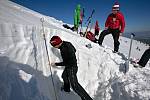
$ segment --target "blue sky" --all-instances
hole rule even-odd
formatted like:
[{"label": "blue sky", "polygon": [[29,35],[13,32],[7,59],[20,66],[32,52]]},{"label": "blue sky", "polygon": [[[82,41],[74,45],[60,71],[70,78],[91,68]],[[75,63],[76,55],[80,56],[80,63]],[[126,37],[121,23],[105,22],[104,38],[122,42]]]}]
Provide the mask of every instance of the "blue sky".
[{"label": "blue sky", "polygon": [[[92,22],[93,22],[94,24],[97,19],[99,22],[100,28],[102,29],[104,28],[104,24],[108,15],[111,11],[112,6],[116,0],[12,0],[10,0],[15,2],[28,8],[43,14],[46,15],[56,18],[57,20],[61,20],[66,23],[73,24],[73,20],[74,10],[77,4],[80,4],[82,8],[83,6],[85,9],[85,17],[84,22],[88,18],[92,10],[95,9],[95,11]],[[119,2],[121,11],[124,15],[125,16],[126,24],[125,32],[150,31],[150,0],[117,0]]]}]

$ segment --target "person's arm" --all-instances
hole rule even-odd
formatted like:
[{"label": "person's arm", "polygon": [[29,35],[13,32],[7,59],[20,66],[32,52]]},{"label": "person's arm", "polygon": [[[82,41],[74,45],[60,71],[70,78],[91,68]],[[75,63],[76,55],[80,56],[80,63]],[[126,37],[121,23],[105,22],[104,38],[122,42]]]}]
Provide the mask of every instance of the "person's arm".
[{"label": "person's arm", "polygon": [[125,26],[125,20],[123,15],[122,14],[120,18],[122,19],[120,19],[121,21],[120,20],[121,26],[121,30],[120,30],[122,34],[124,32]]},{"label": "person's arm", "polygon": [[110,15],[109,15],[106,20],[105,25],[105,29],[108,29],[109,25],[110,17]]}]

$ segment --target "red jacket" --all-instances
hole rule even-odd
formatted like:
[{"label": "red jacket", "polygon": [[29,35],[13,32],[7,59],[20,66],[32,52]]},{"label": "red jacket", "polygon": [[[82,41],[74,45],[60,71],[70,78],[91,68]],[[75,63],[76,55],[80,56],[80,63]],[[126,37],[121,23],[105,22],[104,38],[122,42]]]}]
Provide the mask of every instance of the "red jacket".
[{"label": "red jacket", "polygon": [[115,14],[111,13],[108,17],[105,24],[105,27],[112,28],[110,29],[115,29],[119,28],[119,29],[121,32],[122,34],[124,32],[125,24],[125,22],[123,14],[120,12],[119,12]]}]

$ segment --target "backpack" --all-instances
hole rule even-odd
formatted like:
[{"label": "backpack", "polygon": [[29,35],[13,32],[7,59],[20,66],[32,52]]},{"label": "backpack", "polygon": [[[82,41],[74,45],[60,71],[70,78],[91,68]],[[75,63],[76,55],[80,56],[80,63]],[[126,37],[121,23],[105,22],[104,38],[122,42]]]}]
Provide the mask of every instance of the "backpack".
[{"label": "backpack", "polygon": [[94,34],[90,31],[88,31],[86,37],[88,39],[94,42],[95,42],[96,39]]}]

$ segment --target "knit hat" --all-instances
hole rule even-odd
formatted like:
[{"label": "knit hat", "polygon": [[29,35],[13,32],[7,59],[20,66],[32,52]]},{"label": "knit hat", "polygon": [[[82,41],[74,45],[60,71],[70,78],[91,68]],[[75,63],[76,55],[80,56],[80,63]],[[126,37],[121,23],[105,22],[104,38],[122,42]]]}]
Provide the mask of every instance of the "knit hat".
[{"label": "knit hat", "polygon": [[119,11],[119,8],[120,6],[118,2],[115,2],[112,8],[112,10],[117,11]]},{"label": "knit hat", "polygon": [[62,41],[60,37],[58,36],[53,36],[50,41],[51,45],[54,47],[62,43]]}]

